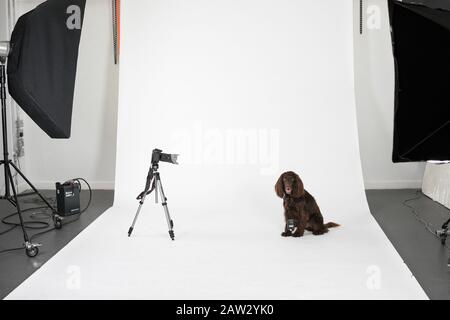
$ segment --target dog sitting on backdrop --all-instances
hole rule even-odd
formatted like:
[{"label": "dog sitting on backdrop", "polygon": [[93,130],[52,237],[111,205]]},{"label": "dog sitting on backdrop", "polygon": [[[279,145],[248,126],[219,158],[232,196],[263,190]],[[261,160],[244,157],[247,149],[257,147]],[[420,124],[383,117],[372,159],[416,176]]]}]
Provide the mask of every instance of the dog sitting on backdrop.
[{"label": "dog sitting on backdrop", "polygon": [[[338,227],[339,225],[333,222],[331,222],[324,224],[323,217],[317,204],[313,196],[304,189],[303,183],[298,174],[294,172],[290,171],[282,174],[279,178],[275,186],[276,194],[283,200],[285,223],[285,230],[281,235],[284,237],[292,236],[293,237],[299,237],[303,236],[305,230],[310,231],[315,235],[320,235],[328,232],[328,228]],[[288,224],[288,220],[295,221],[295,228],[291,232],[291,228]]]}]

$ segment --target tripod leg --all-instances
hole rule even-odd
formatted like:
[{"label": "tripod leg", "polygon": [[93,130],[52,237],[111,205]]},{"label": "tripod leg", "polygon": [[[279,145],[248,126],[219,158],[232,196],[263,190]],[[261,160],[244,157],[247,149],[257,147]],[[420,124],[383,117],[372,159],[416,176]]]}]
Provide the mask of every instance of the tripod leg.
[{"label": "tripod leg", "polygon": [[173,229],[174,224],[170,216],[169,210],[167,204],[167,199],[164,193],[164,192],[159,174],[156,178],[156,187],[159,188],[159,192],[161,193],[162,203],[162,205],[164,209],[167,222],[169,231],[169,235],[172,240],[174,240],[175,236]]},{"label": "tripod leg", "polygon": [[[155,179],[153,183],[153,187],[155,188],[155,202],[157,205],[158,201],[158,190],[157,183],[157,179]],[[159,174],[158,172],[157,176]]]},{"label": "tripod leg", "polygon": [[136,223],[142,207],[144,203],[145,199],[147,195],[147,193],[144,193],[140,201],[139,202],[139,206],[136,213],[133,221],[131,226],[128,231],[128,237],[130,237],[133,231],[134,227]]}]

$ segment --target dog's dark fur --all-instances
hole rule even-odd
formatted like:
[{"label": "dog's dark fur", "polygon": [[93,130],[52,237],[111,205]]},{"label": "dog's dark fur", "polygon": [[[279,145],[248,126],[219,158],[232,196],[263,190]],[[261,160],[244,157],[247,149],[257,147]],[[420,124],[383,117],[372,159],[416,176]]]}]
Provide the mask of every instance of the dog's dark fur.
[{"label": "dog's dark fur", "polygon": [[[303,183],[299,176],[294,172],[290,171],[282,174],[279,178],[275,186],[276,194],[281,198],[283,198],[284,214],[286,223],[285,230],[281,235],[284,237],[290,236],[299,237],[303,236],[305,230],[310,231],[315,235],[320,235],[328,232],[328,228],[336,227],[340,226],[333,222],[331,222],[324,224],[323,217],[317,204],[313,196],[304,189]],[[294,219],[296,222],[296,229],[294,233],[288,230],[287,221],[288,219]]]}]

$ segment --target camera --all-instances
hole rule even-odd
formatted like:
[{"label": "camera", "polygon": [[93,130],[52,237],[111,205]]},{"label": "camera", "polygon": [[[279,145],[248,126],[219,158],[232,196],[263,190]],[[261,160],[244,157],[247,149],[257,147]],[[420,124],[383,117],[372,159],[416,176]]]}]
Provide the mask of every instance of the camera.
[{"label": "camera", "polygon": [[154,149],[152,153],[152,159],[151,161],[153,165],[157,165],[160,161],[174,164],[178,164],[177,160],[179,155],[177,154],[171,154],[163,153],[162,150],[158,149]]}]

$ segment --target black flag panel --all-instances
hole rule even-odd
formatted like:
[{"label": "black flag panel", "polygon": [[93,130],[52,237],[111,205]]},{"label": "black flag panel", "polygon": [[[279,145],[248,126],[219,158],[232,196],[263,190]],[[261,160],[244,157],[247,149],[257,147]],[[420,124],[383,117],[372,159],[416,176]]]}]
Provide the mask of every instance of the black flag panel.
[{"label": "black flag panel", "polygon": [[393,50],[396,68],[396,77],[393,162],[425,161],[430,160],[450,160],[450,12],[441,1],[431,1],[429,7],[425,0],[418,4],[402,3],[391,0],[389,3]]},{"label": "black flag panel", "polygon": [[79,47],[86,0],[48,0],[31,11],[20,17],[13,31],[11,39],[11,50],[8,60],[8,73],[9,91],[12,97],[40,128],[53,138],[69,138],[71,131],[71,123],[74,91]]}]

